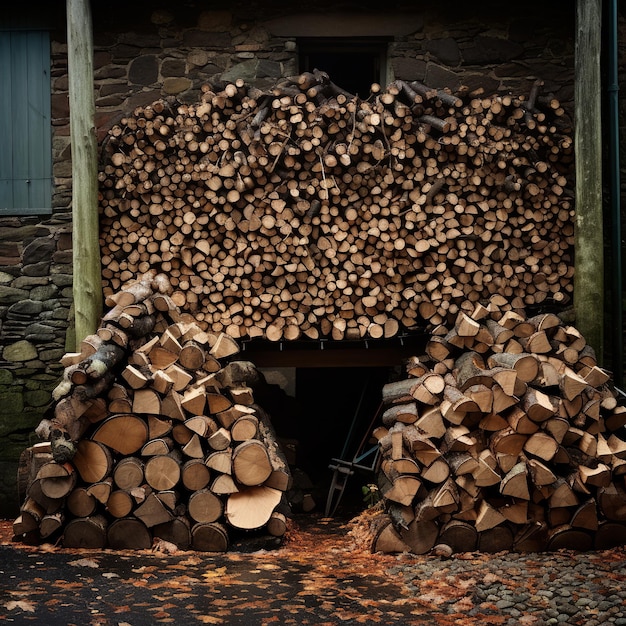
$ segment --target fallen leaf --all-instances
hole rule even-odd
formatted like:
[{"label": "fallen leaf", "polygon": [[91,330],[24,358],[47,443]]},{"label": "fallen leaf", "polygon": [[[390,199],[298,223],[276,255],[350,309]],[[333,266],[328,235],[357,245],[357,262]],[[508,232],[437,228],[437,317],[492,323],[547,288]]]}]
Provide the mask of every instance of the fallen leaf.
[{"label": "fallen leaf", "polygon": [[91,559],[84,558],[74,561],[70,561],[68,564],[72,566],[81,567],[99,568],[99,564],[95,561]]},{"label": "fallen leaf", "polygon": [[23,601],[10,601],[5,603],[5,607],[10,611],[16,609],[16,608],[26,612],[34,612],[35,608],[33,603],[21,600]]},{"label": "fallen leaf", "polygon": [[211,570],[202,574],[203,578],[210,579],[217,578],[223,576],[226,572],[226,567],[220,567],[213,570]]},{"label": "fallen leaf", "polygon": [[220,618],[219,618],[212,616],[204,615],[206,616],[199,616],[198,619],[201,623],[210,624],[223,624],[224,622],[225,621]]}]

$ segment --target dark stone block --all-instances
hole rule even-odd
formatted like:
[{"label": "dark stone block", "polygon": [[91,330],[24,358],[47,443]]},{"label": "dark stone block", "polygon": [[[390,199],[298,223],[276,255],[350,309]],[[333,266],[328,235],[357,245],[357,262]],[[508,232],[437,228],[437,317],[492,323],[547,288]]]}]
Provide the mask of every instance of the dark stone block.
[{"label": "dark stone block", "polygon": [[176,96],[182,103],[187,103],[192,104],[197,103],[202,96],[202,93],[200,89],[190,89]]},{"label": "dark stone block", "polygon": [[71,251],[72,247],[72,237],[71,232],[63,232],[59,235],[57,245],[58,250],[62,251],[67,250]]},{"label": "dark stone block", "polygon": [[437,64],[429,63],[427,68],[425,82],[428,86],[441,89],[444,88],[448,88],[454,92],[466,81],[462,79],[454,72]]},{"label": "dark stone block", "polygon": [[8,304],[17,302],[21,300],[29,297],[29,292],[24,290],[2,285],[0,285],[0,299],[4,304]]},{"label": "dark stone block", "polygon": [[155,83],[158,78],[158,60],[156,56],[152,55],[144,55],[136,58],[131,61],[129,69],[129,82],[135,84],[143,85],[147,86]]},{"label": "dark stone block", "polygon": [[64,274],[71,275],[73,268],[71,264],[53,264],[50,271],[52,277],[59,274]]},{"label": "dark stone block", "polygon": [[46,325],[38,323],[33,323],[27,328],[25,334],[25,338],[30,341],[37,342],[42,342],[53,341],[55,337],[54,329]]},{"label": "dark stone block", "polygon": [[116,62],[120,62],[129,61],[133,59],[140,58],[141,51],[139,47],[126,44],[117,44],[111,48],[112,57],[112,61]]},{"label": "dark stone block", "polygon": [[23,252],[23,263],[26,265],[40,262],[41,261],[49,261],[56,247],[55,242],[48,238],[37,238],[28,245],[25,248]]},{"label": "dark stone block", "polygon": [[167,77],[175,77],[182,76],[186,74],[186,64],[184,60],[180,59],[169,59],[162,62],[161,71],[162,76]]},{"label": "dark stone block", "polygon": [[201,82],[206,82],[210,83],[219,80],[219,75],[224,71],[224,67],[216,65],[214,63],[210,63],[203,67],[201,71],[196,74]]},{"label": "dark stone block", "polygon": [[24,393],[24,401],[27,406],[34,407],[41,407],[46,406],[50,403],[51,399],[51,395],[49,391],[42,389],[37,389],[35,390],[29,390]]},{"label": "dark stone block", "polygon": [[130,32],[122,33],[119,38],[119,43],[128,44],[134,46],[139,46],[143,48],[160,48],[160,36],[156,33],[139,33],[134,31]]},{"label": "dark stone block", "polygon": [[272,77],[277,78],[281,76],[281,68],[280,64],[275,62],[263,59],[259,61],[257,69],[257,77]]},{"label": "dark stone block", "polygon": [[63,264],[68,264],[72,263],[73,257],[71,250],[66,250],[62,251],[58,251],[54,253],[52,258],[53,262]]},{"label": "dark stone block", "polygon": [[50,265],[50,261],[43,261],[36,263],[23,266],[23,273],[28,276],[45,276],[49,273]]},{"label": "dark stone block", "polygon": [[20,259],[20,245],[16,242],[9,242],[5,241],[0,243],[0,257],[5,258],[13,258]]},{"label": "dark stone block", "polygon": [[478,89],[482,89],[485,95],[490,95],[497,92],[500,88],[500,82],[485,74],[479,73],[469,74],[463,76],[463,85],[467,88],[470,93]]},{"label": "dark stone block", "polygon": [[227,33],[220,33],[195,30],[190,30],[183,34],[182,46],[216,49],[220,49],[229,48],[232,44],[231,36]]},{"label": "dark stone block", "polygon": [[425,61],[411,58],[401,57],[392,60],[392,65],[396,78],[403,80],[413,81],[414,80],[423,81],[426,74],[427,65]]},{"label": "dark stone block", "polygon": [[[116,69],[110,67],[111,60],[111,56],[109,52],[104,50],[95,50],[93,56],[94,74],[96,74],[101,70],[106,72]],[[109,77],[107,73],[104,77]]]},{"label": "dark stone block", "polygon": [[8,313],[23,316],[37,316],[43,309],[43,302],[27,299],[16,303],[9,307]]},{"label": "dark stone block", "polygon": [[[20,417],[23,413],[24,405],[23,395],[21,391],[7,390],[1,390],[2,400],[0,407],[0,432],[6,435],[8,433],[20,428],[19,422]],[[11,417],[11,420],[2,419],[3,416]]]},{"label": "dark stone block", "polygon": [[[41,350],[40,355],[41,359],[47,362],[51,362],[56,364],[65,354],[65,350],[62,348],[55,348],[53,349]],[[59,369],[64,369],[62,365],[59,363],[57,363]],[[67,310],[65,313],[67,317]]]},{"label": "dark stone block", "polygon": [[425,47],[440,62],[451,66],[455,66],[459,63],[461,58],[457,42],[452,38],[443,38],[441,39],[436,39],[428,42]]},{"label": "dark stone block", "polygon": [[99,92],[100,96],[100,99],[107,96],[121,94],[125,95],[129,90],[129,85],[125,82],[123,83],[109,83],[102,85]]},{"label": "dark stone block", "polygon": [[141,92],[133,95],[129,97],[126,101],[125,105],[125,109],[129,110],[133,110],[138,106],[144,106],[152,103],[159,99],[161,96],[160,90],[150,90],[152,91]]},{"label": "dark stone block", "polygon": [[[43,286],[48,285],[47,277],[27,276],[19,276],[13,281],[12,286],[19,289],[30,289]],[[40,299],[34,297],[31,295],[31,299]]]},{"label": "dark stone block", "polygon": [[69,98],[67,93],[58,93],[56,94],[52,94],[51,99],[51,115],[53,119],[65,118],[69,118]]},{"label": "dark stone block", "polygon": [[68,91],[69,89],[69,80],[68,76],[60,76],[54,80],[53,89],[55,92]]},{"label": "dark stone block", "polygon": [[494,75],[503,78],[522,78],[528,75],[531,71],[527,64],[522,62],[512,62],[510,63],[506,63],[496,66],[493,71]]},{"label": "dark stone block", "polygon": [[106,66],[101,69],[94,72],[94,78],[98,80],[117,79],[126,78],[127,74],[127,70],[125,67],[117,66]]},{"label": "dark stone block", "polygon": [[465,64],[470,65],[480,65],[506,62],[523,55],[524,49],[522,45],[507,39],[485,36],[479,36],[474,39],[472,44],[462,50],[463,59]]}]

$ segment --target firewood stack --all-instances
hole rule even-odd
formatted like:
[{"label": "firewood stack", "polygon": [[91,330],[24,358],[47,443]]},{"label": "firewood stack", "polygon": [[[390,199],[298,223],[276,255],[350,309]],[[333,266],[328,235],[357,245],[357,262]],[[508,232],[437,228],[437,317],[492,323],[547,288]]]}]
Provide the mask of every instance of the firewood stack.
[{"label": "firewood stack", "polygon": [[494,297],[487,306],[477,304],[470,315],[461,312],[453,326],[440,326],[427,345],[425,356],[409,359],[406,379],[384,385],[382,424],[374,431],[382,458],[377,482],[386,508],[373,525],[373,551],[425,553],[435,548],[443,553],[478,550],[489,552],[502,550],[539,551],[566,548],[581,550],[626,544],[626,409],[607,372],[598,366],[593,351],[579,332],[554,314],[546,313],[527,318],[522,312],[499,309],[504,298]]},{"label": "firewood stack", "polygon": [[103,149],[103,164],[100,174],[103,274],[107,295],[152,266],[168,275],[174,288],[173,300],[183,311],[193,313],[200,326],[238,338],[263,337],[270,340],[389,338],[404,330],[453,322],[462,306],[470,314],[475,303],[501,293],[514,308],[551,303],[566,305],[573,289],[573,147],[571,123],[557,100],[542,92],[540,80],[526,96],[451,93],[415,82],[396,81],[384,88],[374,84],[367,100],[356,98],[335,85],[325,73],[317,71],[286,79],[267,92],[238,83],[208,86],[197,104],[181,104],[164,99],[136,109],[112,128]]},{"label": "firewood stack", "polygon": [[291,483],[290,471],[267,414],[255,401],[251,385],[261,374],[248,362],[233,360],[240,350],[234,339],[223,333],[206,332],[173,304],[168,279],[152,271],[106,299],[110,308],[97,331],[81,343],[81,352],[64,355],[64,378],[55,390],[54,414],[40,423],[36,433],[49,443],[49,455],[39,455],[19,516],[14,523],[14,534],[34,542],[60,536],[64,547],[150,548],[156,538],[169,541],[186,550],[223,551],[229,548],[232,533],[266,535],[272,542],[284,535],[289,508],[284,495]]}]

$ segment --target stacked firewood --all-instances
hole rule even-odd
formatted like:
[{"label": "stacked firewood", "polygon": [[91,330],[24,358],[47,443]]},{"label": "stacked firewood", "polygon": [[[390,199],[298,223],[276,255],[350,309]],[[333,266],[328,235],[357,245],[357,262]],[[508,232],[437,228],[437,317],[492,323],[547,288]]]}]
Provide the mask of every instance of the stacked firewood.
[{"label": "stacked firewood", "polygon": [[573,288],[573,208],[571,187],[573,160],[571,125],[558,101],[542,93],[539,81],[526,96],[451,93],[415,82],[395,81],[383,89],[375,84],[367,101],[340,90],[322,71],[286,79],[267,92],[237,83],[207,87],[196,105],[163,100],[136,109],[111,130],[105,144],[100,179],[102,226],[101,242],[105,293],[114,293],[120,285],[154,266],[168,275],[174,287],[173,300],[184,311],[193,313],[200,326],[238,338],[263,337],[272,341],[317,338],[348,339],[392,337],[402,330],[453,322],[460,308],[502,293],[513,307],[569,302]]},{"label": "stacked firewood", "polygon": [[14,535],[36,541],[60,536],[64,547],[150,548],[157,537],[181,547],[207,551],[226,551],[233,532],[279,538],[285,533],[289,507],[284,495],[291,485],[291,475],[267,413],[255,403],[252,387],[260,375],[251,363],[234,360],[240,348],[228,334],[204,332],[188,314],[181,313],[171,300],[171,288],[166,277],[151,271],[107,299],[109,309],[96,333],[82,341],[80,352],[64,355],[64,378],[54,391],[54,414],[40,423],[36,433],[48,442],[49,454],[43,454],[40,446],[19,517],[14,522]]},{"label": "stacked firewood", "polygon": [[382,423],[375,431],[382,459],[377,477],[386,512],[377,519],[373,550],[426,552],[436,547],[450,551],[551,550],[564,547],[582,550],[626,543],[626,409],[607,372],[598,366],[594,353],[577,330],[550,312],[528,318],[518,311],[501,311],[499,296],[485,306],[477,304],[471,314],[460,313],[454,325],[440,327],[426,346],[426,356],[411,358],[407,365],[408,378],[384,386]]}]

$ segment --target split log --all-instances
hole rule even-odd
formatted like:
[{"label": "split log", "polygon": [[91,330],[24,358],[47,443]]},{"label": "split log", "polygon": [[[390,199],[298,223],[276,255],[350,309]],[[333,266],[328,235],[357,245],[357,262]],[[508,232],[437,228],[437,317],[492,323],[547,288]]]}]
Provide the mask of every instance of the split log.
[{"label": "split log", "polygon": [[223,552],[227,551],[229,544],[228,532],[226,527],[222,524],[214,522],[195,523],[191,530],[191,545],[194,550],[206,552]]},{"label": "split log", "polygon": [[92,440],[98,442],[119,453],[125,455],[135,454],[148,440],[148,428],[147,423],[143,419],[136,415],[130,414],[113,415],[99,425],[92,435]]},{"label": "split log", "polygon": [[157,525],[152,528],[153,537],[165,540],[175,545],[181,550],[188,550],[191,544],[191,532],[190,523],[187,517],[183,516],[178,516],[168,521]]},{"label": "split log", "polygon": [[66,497],[75,487],[77,480],[77,474],[75,469],[71,464],[67,463],[61,465],[55,462],[50,462],[42,466],[37,473],[36,477],[39,481],[40,488],[43,494],[49,498],[54,499],[61,499]]},{"label": "split log", "polygon": [[210,489],[201,489],[191,494],[188,503],[188,509],[190,517],[196,522],[212,523],[219,520],[223,512],[223,503]]},{"label": "split log", "polygon": [[135,549],[146,550],[151,548],[152,544],[152,537],[150,532],[143,522],[135,518],[122,518],[114,521],[107,527],[106,538],[107,545],[113,549]]},{"label": "split log", "polygon": [[88,517],[92,515],[96,512],[97,500],[95,496],[88,491],[85,487],[79,487],[72,490],[67,499],[67,510],[75,517]]},{"label": "split log", "polygon": [[272,472],[272,466],[267,449],[262,443],[254,439],[244,442],[235,447],[233,451],[233,476],[241,485],[254,486],[263,484],[270,476]]},{"label": "split log", "polygon": [[244,530],[254,530],[263,527],[268,521],[283,497],[281,491],[265,486],[257,486],[230,495],[226,501],[225,514],[228,523],[236,528]]},{"label": "split log", "polygon": [[107,522],[103,515],[96,515],[84,518],[77,518],[69,521],[64,530],[63,545],[69,548],[78,548],[101,549],[107,545]]},{"label": "split log", "polygon": [[130,515],[133,510],[134,504],[133,497],[129,491],[119,489],[111,492],[106,504],[106,510],[108,514],[115,518],[124,518]]}]

